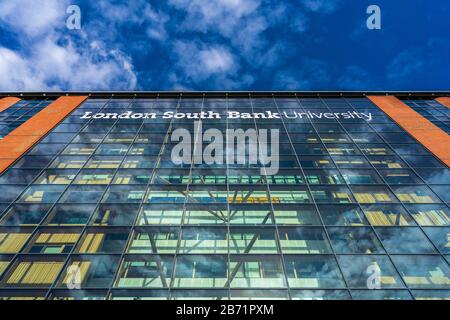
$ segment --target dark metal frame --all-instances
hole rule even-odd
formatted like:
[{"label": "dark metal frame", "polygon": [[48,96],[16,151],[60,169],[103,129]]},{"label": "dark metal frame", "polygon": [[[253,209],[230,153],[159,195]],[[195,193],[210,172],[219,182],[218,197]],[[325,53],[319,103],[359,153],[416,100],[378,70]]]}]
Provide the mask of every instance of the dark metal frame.
[{"label": "dark metal frame", "polygon": [[287,98],[294,98],[298,97],[311,98],[340,98],[344,97],[349,98],[361,98],[372,95],[378,96],[383,95],[392,95],[401,98],[432,99],[439,97],[450,97],[450,91],[63,91],[59,92],[56,91],[52,92],[0,92],[0,98],[12,96],[31,99],[54,98],[62,96],[88,96],[92,98],[177,98],[181,97],[192,98],[242,98],[251,96],[254,98],[268,98],[272,97]]}]

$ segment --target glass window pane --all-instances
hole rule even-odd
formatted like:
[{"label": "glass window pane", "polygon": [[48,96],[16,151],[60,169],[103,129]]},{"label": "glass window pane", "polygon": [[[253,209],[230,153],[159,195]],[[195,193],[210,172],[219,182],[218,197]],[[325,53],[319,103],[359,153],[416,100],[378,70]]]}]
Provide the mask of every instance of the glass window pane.
[{"label": "glass window pane", "polygon": [[64,264],[64,262],[59,259],[47,259],[43,261],[38,258],[33,259],[19,259],[10,269],[10,271],[5,274],[5,278],[2,282],[5,287],[17,288],[24,287],[31,288],[48,287],[53,284]]},{"label": "glass window pane", "polygon": [[105,185],[110,183],[114,174],[114,171],[110,170],[82,170],[77,176],[74,182],[74,184],[83,185]]},{"label": "glass window pane", "polygon": [[49,184],[62,185],[66,185],[70,184],[75,177],[77,172],[76,170],[45,170],[38,178],[34,183],[37,184]]},{"label": "glass window pane", "polygon": [[306,206],[300,206],[296,205],[292,207],[288,206],[274,206],[274,214],[277,225],[320,225],[320,219],[316,210],[314,206],[304,205]]},{"label": "glass window pane", "polygon": [[349,293],[345,290],[291,290],[291,296],[293,300],[351,300]]},{"label": "glass window pane", "polygon": [[33,205],[15,205],[8,210],[3,216],[0,220],[0,225],[13,226],[31,226],[38,225],[43,219],[50,208],[49,205]]},{"label": "glass window pane", "polygon": [[22,231],[11,229],[0,229],[0,254],[9,254],[18,253],[24,245],[28,240],[31,235],[31,231],[25,231],[27,230]]},{"label": "glass window pane", "polygon": [[[225,207],[217,206],[211,207],[207,206],[203,206],[195,207],[188,206],[184,216],[183,223],[187,225],[221,225],[226,224],[228,220],[227,211]],[[229,214],[230,220],[234,218],[238,215],[242,213],[242,211],[234,211]],[[247,218],[246,221],[250,221]],[[261,222],[264,224],[264,220]],[[267,223],[270,224],[270,221]]]},{"label": "glass window pane", "polygon": [[133,225],[135,219],[138,211],[138,205],[129,204],[125,205],[101,204],[94,214],[90,224],[97,226],[126,226]]},{"label": "glass window pane", "polygon": [[427,168],[440,168],[444,167],[444,164],[436,159],[436,158],[432,156],[427,156],[422,155],[418,156],[402,156],[402,157],[411,167],[416,168],[424,167]]},{"label": "glass window pane", "polygon": [[81,206],[76,204],[77,205],[56,205],[51,211],[45,222],[46,225],[53,226],[82,226],[87,224],[91,215],[95,208],[95,205],[85,205]]},{"label": "glass window pane", "polygon": [[390,184],[394,185],[401,184],[421,184],[422,182],[420,179],[413,171],[409,170],[380,170],[379,172],[387,183]]},{"label": "glass window pane", "polygon": [[[75,280],[78,281],[81,289],[90,288],[109,288],[112,283],[114,276],[118,266],[118,257],[113,256],[76,256],[72,257],[66,268],[61,275],[58,282],[58,287],[67,288],[69,284]],[[78,278],[74,279],[74,273]]]},{"label": "glass window pane", "polygon": [[135,186],[110,186],[103,197],[102,202],[107,203],[140,203],[144,198],[146,191],[146,186]]},{"label": "glass window pane", "polygon": [[442,254],[450,254],[450,229],[445,227],[428,227],[423,229],[424,231],[433,243],[438,249]]},{"label": "glass window pane", "polygon": [[352,300],[412,300],[411,294],[406,290],[351,290]]},{"label": "glass window pane", "polygon": [[81,169],[88,159],[88,157],[86,156],[59,156],[51,163],[50,168],[59,169]]},{"label": "glass window pane", "polygon": [[286,271],[290,288],[344,288],[345,284],[334,257],[332,256],[325,256],[317,255],[319,256],[302,255],[298,256],[290,255],[285,257]]},{"label": "glass window pane", "polygon": [[91,291],[82,290],[58,289],[53,289],[50,298],[52,300],[62,300],[66,301],[81,300],[105,300],[107,295],[108,291],[107,289]]},{"label": "glass window pane", "polygon": [[[438,186],[436,185],[430,185],[431,188],[443,202],[450,203],[450,199],[449,186],[447,185]],[[433,201],[438,202],[440,202],[439,201],[435,196],[433,200]]]},{"label": "glass window pane", "polygon": [[406,283],[408,287],[416,289],[429,288],[431,289],[436,288],[447,289],[450,284],[450,269],[447,263],[439,256],[427,255],[411,255],[409,256],[392,256],[394,263],[397,267],[403,279]]},{"label": "glass window pane", "polygon": [[412,293],[415,299],[418,300],[450,300],[450,290],[413,290]]},{"label": "glass window pane", "polygon": [[[345,256],[338,256],[338,261],[340,265],[348,286],[352,288],[370,289],[381,288],[403,288],[404,285],[400,277],[388,257],[383,255],[347,255]],[[369,277],[372,275],[379,275],[381,276],[379,278]]]},{"label": "glass window pane", "polygon": [[[261,290],[255,289],[257,290],[250,290],[243,289],[239,290],[231,290],[231,299],[244,300],[253,300],[257,299],[266,300],[288,300],[289,298],[287,290],[273,290],[267,289]],[[210,294],[207,296],[211,296]]]},{"label": "glass window pane", "polygon": [[139,217],[137,221],[137,225],[145,226],[146,225],[180,225],[182,220],[183,212],[183,207],[161,207],[149,205],[144,205],[141,210]]},{"label": "glass window pane", "polygon": [[209,255],[210,256],[193,255],[182,255],[177,258],[174,278],[172,285],[175,288],[222,288],[227,287],[228,280],[227,275],[228,270],[227,263],[227,256]]},{"label": "glass window pane", "polygon": [[119,167],[121,165],[123,157],[111,156],[95,156],[90,158],[90,159],[85,166],[85,168],[92,169],[115,169]]},{"label": "glass window pane", "polygon": [[179,236],[179,228],[162,227],[156,228],[138,228],[134,233],[129,246],[126,253],[135,254],[163,254],[176,253]]},{"label": "glass window pane", "polygon": [[314,200],[318,203],[339,203],[343,204],[348,203],[354,203],[355,201],[350,191],[347,187],[341,186],[337,187],[313,186],[311,190]]},{"label": "glass window pane", "polygon": [[[40,170],[26,169],[9,169],[0,176],[0,185],[19,184],[23,184],[27,185],[31,183],[38,175],[40,172]],[[5,185],[3,188],[7,188]]]},{"label": "glass window pane", "polygon": [[294,228],[279,228],[280,242],[281,248],[283,253],[312,254],[322,254],[331,253],[331,248],[326,237],[324,229],[320,228],[312,227],[300,227]]},{"label": "glass window pane", "polygon": [[366,205],[362,207],[366,216],[372,226],[408,226],[415,225],[415,222],[402,206],[396,205]]},{"label": "glass window pane", "polygon": [[376,231],[388,253],[397,254],[415,254],[436,253],[433,247],[419,228],[413,227],[396,227],[392,228],[376,228]]},{"label": "glass window pane", "polygon": [[428,187],[424,186],[411,186],[409,187],[405,186],[399,187],[395,186],[397,187],[393,187],[393,190],[401,202],[406,203],[439,203],[441,202],[436,196]]},{"label": "glass window pane", "polygon": [[156,256],[131,256],[125,257],[125,260],[121,264],[116,280],[113,286],[115,288],[169,288],[173,272],[173,258],[169,257],[154,255]]},{"label": "glass window pane", "polygon": [[443,205],[406,205],[407,209],[412,215],[418,224],[422,226],[445,226],[450,225],[450,210],[447,206]]},{"label": "glass window pane", "polygon": [[312,185],[315,184],[345,184],[345,182],[338,170],[304,170],[307,182]]},{"label": "glass window pane", "polygon": [[[257,207],[253,206],[244,207],[240,206],[231,206],[229,215],[230,219],[230,225],[269,225],[273,224],[273,216],[272,212],[270,208],[265,209],[261,208],[259,211]],[[215,219],[225,222],[227,220],[220,211],[215,213],[220,217],[224,217],[226,219]],[[211,216],[211,213],[206,213],[210,216]]]},{"label": "glass window pane", "polygon": [[367,187],[365,186],[353,186],[352,189],[356,199],[360,203],[364,204],[381,203],[392,203],[397,201],[394,195],[390,192],[388,188],[380,186]]},{"label": "glass window pane", "polygon": [[31,203],[52,203],[56,202],[64,190],[66,186],[50,185],[35,185],[28,188],[20,198],[18,202]]},{"label": "glass window pane", "polygon": [[368,156],[368,158],[370,162],[375,168],[386,169],[404,169],[408,168],[407,164],[398,157],[396,156]]},{"label": "glass window pane", "polygon": [[148,171],[150,170],[119,170],[116,174],[113,181],[113,184],[142,184],[147,185],[149,181],[151,176],[151,172]]},{"label": "glass window pane", "polygon": [[381,184],[382,182],[381,178],[378,175],[375,171],[369,170],[342,170],[342,174],[345,180],[348,184]]},{"label": "glass window pane", "polygon": [[373,254],[376,253],[383,253],[384,251],[382,248],[381,244],[371,229],[366,227],[331,227],[327,228],[329,235],[331,243],[336,253],[342,254],[357,253]]},{"label": "glass window pane", "polygon": [[320,205],[318,206],[324,225],[349,226],[359,226],[368,225],[368,223],[359,207],[354,205]]},{"label": "glass window pane", "polygon": [[106,186],[95,186],[71,185],[63,195],[59,201],[61,203],[95,203],[99,202],[105,190]]},{"label": "glass window pane", "polygon": [[275,230],[274,228],[242,228],[234,227],[230,229],[230,253],[256,253],[263,254],[277,253],[278,249]]},{"label": "glass window pane", "polygon": [[10,263],[11,262],[10,259],[6,258],[2,258],[4,257],[0,258],[0,276],[2,276],[3,272],[6,270]]},{"label": "glass window pane", "polygon": [[311,200],[308,192],[306,188],[305,189],[301,189],[281,190],[272,188],[270,192],[271,200],[273,204],[292,203],[306,203],[311,202]]},{"label": "glass window pane", "polygon": [[450,180],[450,170],[448,169],[439,169],[423,168],[419,168],[416,170],[420,176],[424,179],[426,183],[431,184],[448,184]]},{"label": "glass window pane", "polygon": [[104,232],[98,231],[99,232],[87,230],[84,234],[77,247],[77,253],[122,253],[127,241],[129,233],[125,231],[119,230],[113,230],[109,231],[105,230]]},{"label": "glass window pane", "polygon": [[42,231],[38,232],[27,246],[24,252],[35,254],[67,254],[71,252],[78,239],[80,235],[80,230],[69,230],[60,229],[54,230]]},{"label": "glass window pane", "polygon": [[267,288],[271,289],[284,288],[286,287],[286,281],[280,257],[268,255],[230,255],[230,282],[231,288]]}]

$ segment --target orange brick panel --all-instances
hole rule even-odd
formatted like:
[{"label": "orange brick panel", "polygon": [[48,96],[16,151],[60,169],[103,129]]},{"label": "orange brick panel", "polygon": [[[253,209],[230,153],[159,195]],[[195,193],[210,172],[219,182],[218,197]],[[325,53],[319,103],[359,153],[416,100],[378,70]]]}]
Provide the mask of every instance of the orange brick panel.
[{"label": "orange brick panel", "polygon": [[19,157],[22,153],[24,148],[34,144],[41,138],[38,136],[15,136],[7,135],[0,143],[0,154],[4,154],[8,156],[7,158],[15,158]]},{"label": "orange brick panel", "polygon": [[54,128],[58,124],[69,114],[84,101],[88,97],[61,97],[30,119],[25,123],[9,134],[12,135],[22,135],[20,136],[35,135],[42,136],[46,134]]},{"label": "orange brick panel", "polygon": [[450,108],[450,97],[443,97],[435,99],[436,101],[445,106],[448,108]]},{"label": "orange brick panel", "polygon": [[0,99],[0,112],[1,112],[7,109],[13,105],[21,100],[21,99],[13,97],[5,97],[7,98]]},{"label": "orange brick panel", "polygon": [[450,167],[450,136],[445,132],[408,106],[394,96],[369,96],[368,98],[390,117],[395,122],[438,158]]},{"label": "orange brick panel", "polygon": [[3,167],[7,168],[13,163],[14,163],[15,160],[13,159],[0,159],[0,167],[2,167],[3,169]]},{"label": "orange brick panel", "polygon": [[40,140],[44,136],[48,133],[55,127],[68,115],[76,108],[88,98],[85,96],[80,96],[66,97],[67,96],[59,98],[13,131],[1,140],[0,141],[0,173],[4,172],[8,167],[24,154]]}]

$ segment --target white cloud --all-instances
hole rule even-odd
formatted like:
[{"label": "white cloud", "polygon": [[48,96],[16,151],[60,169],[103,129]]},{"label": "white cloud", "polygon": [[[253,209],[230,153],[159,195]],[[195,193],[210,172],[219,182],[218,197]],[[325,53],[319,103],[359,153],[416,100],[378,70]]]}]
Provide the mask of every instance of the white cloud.
[{"label": "white cloud", "polygon": [[217,47],[218,48],[213,48],[205,50],[199,51],[199,58],[204,64],[205,71],[208,73],[227,72],[231,69],[233,69],[234,64],[234,60],[230,52],[223,48]]},{"label": "white cloud", "polygon": [[146,29],[146,33],[151,39],[160,40],[166,40],[167,38],[166,24],[169,20],[169,16],[161,12],[156,11],[149,6],[147,6],[144,11],[144,16],[148,19],[149,23]]},{"label": "white cloud", "polygon": [[284,60],[280,56],[287,54],[278,49],[285,45],[272,38],[271,28],[283,26],[297,32],[305,32],[307,20],[300,10],[292,5],[276,1],[246,0],[219,0],[215,1],[205,0],[169,0],[169,4],[182,13],[178,29],[179,33],[194,32],[200,33],[199,39],[213,39],[222,43],[227,43],[232,50],[239,55],[241,64],[245,62],[255,68],[272,67]]},{"label": "white cloud", "polygon": [[[175,87],[184,86],[184,82],[187,78],[196,85],[209,78],[208,84],[215,84],[221,88],[237,88],[242,89],[256,80],[249,74],[243,75],[239,78],[237,74],[244,62],[253,68],[262,70],[276,67],[295,51],[287,49],[288,45],[280,41],[274,41],[271,37],[270,28],[284,26],[298,32],[305,32],[307,20],[300,10],[296,10],[290,5],[277,2],[263,2],[259,0],[220,0],[216,1],[200,0],[168,0],[173,7],[182,12],[178,32],[182,33],[195,32],[200,34],[195,43],[183,41],[176,42],[175,49],[177,61],[177,70],[171,79]],[[227,44],[227,46],[204,42],[206,39]]]},{"label": "white cloud", "polygon": [[136,88],[137,80],[130,62],[128,58],[118,51],[106,51],[94,43],[89,50],[80,53],[70,41],[66,46],[61,46],[47,38],[36,49],[32,55],[25,56],[4,47],[0,47],[0,90],[7,91],[34,91],[57,90],[110,90],[114,88]]},{"label": "white cloud", "polygon": [[333,12],[336,8],[338,4],[339,0],[301,0],[301,4],[302,3],[304,7],[313,12],[328,13]]},{"label": "white cloud", "polygon": [[234,48],[240,52],[240,55],[250,61],[267,42],[263,35],[269,26],[268,17],[262,11],[260,0],[219,0],[215,1],[205,0],[170,0],[169,3],[177,9],[184,12],[185,16],[179,27],[179,32],[192,31],[199,32],[207,35],[214,34],[219,35],[229,41]]},{"label": "white cloud", "polygon": [[69,5],[67,0],[16,0],[12,1],[0,1],[0,21],[8,26],[13,28],[14,31],[22,36],[34,37],[51,31],[61,25],[64,21],[67,6]]},{"label": "white cloud", "polygon": [[214,46],[206,46],[191,42],[178,41],[175,45],[175,52],[178,58],[176,66],[178,69],[183,71],[184,76],[190,78],[194,81],[203,81],[214,75],[220,74],[225,76],[237,73],[238,65],[235,61],[235,58],[229,50],[224,47],[216,45]]},{"label": "white cloud", "polygon": [[115,31],[122,26],[133,27],[137,27],[152,40],[166,40],[168,35],[166,25],[170,19],[167,13],[157,10],[148,2],[144,0],[131,0],[124,3],[113,3],[107,0],[97,0],[93,5],[92,9],[101,16],[101,19],[97,18],[92,24],[86,27],[91,29],[94,34],[96,28],[100,28],[96,34],[103,39],[106,37],[114,40],[122,35]]},{"label": "white cloud", "polygon": [[[333,11],[338,0],[321,1],[317,0],[300,0],[297,6],[272,0],[169,0],[169,6],[161,5],[145,0],[114,1],[100,0],[93,2],[83,1],[82,12],[82,30],[69,31],[65,28],[66,12],[71,0],[26,0],[0,1],[0,25],[13,35],[15,44],[7,48],[0,45],[2,59],[0,67],[4,75],[0,81],[0,90],[8,91],[19,90],[134,90],[137,86],[137,78],[131,55],[141,63],[145,63],[144,58],[155,49],[161,51],[161,63],[155,83],[182,88],[205,86],[227,89],[242,88],[256,81],[250,74],[242,74],[243,67],[260,72],[270,72],[286,63],[288,57],[297,53],[288,43],[278,40],[275,33],[284,27],[299,33],[306,31],[308,21],[304,11]],[[282,74],[279,79],[297,79],[298,71]],[[87,20],[84,16],[88,10],[93,18]],[[132,40],[126,37],[133,33]],[[146,79],[155,79],[152,74]]]},{"label": "white cloud", "polygon": [[40,76],[38,74],[34,74],[26,60],[15,52],[9,49],[0,46],[0,75],[0,89],[7,91],[26,90],[37,91],[47,87]]},{"label": "white cloud", "polygon": [[95,39],[86,27],[81,30],[71,31],[65,29],[66,10],[69,3],[65,0],[19,0],[0,3],[0,22],[10,30],[18,35],[17,39],[22,49],[13,49],[0,46],[0,90],[5,91],[70,90],[117,90],[134,89],[137,85],[137,79],[133,68],[131,59],[126,54],[103,41]]},{"label": "white cloud", "polygon": [[183,88],[191,88],[199,85],[211,87],[213,86],[225,89],[232,89],[251,84],[254,80],[250,75],[239,75],[240,65],[237,57],[226,47],[214,44],[207,44],[199,42],[177,41],[174,46],[174,53],[176,57],[175,71],[170,76],[171,86],[176,89]]},{"label": "white cloud", "polygon": [[183,28],[205,32],[212,30],[218,31],[221,34],[226,37],[230,37],[234,35],[236,30],[241,24],[241,20],[256,12],[261,3],[261,0],[218,0],[214,1],[206,0],[169,0],[169,3],[173,5],[174,7],[185,11],[187,15],[182,25]]}]

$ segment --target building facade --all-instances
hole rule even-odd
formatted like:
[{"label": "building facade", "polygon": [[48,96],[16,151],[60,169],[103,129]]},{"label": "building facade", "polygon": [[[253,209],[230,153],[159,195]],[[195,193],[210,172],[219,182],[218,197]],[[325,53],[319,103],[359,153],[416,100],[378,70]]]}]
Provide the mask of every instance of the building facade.
[{"label": "building facade", "polygon": [[[268,92],[160,93],[4,94],[0,106],[0,299],[385,299],[450,299],[450,177],[449,98],[447,93],[356,93]],[[179,128],[192,133],[201,119],[202,130],[277,130],[280,144],[271,155],[278,158],[278,171],[273,174],[265,174],[260,163],[224,161],[212,164],[204,161],[174,162],[172,151],[178,145],[172,134]],[[238,144],[231,151],[250,157],[251,143],[241,150]],[[222,149],[225,158],[231,150],[228,143]]]}]

